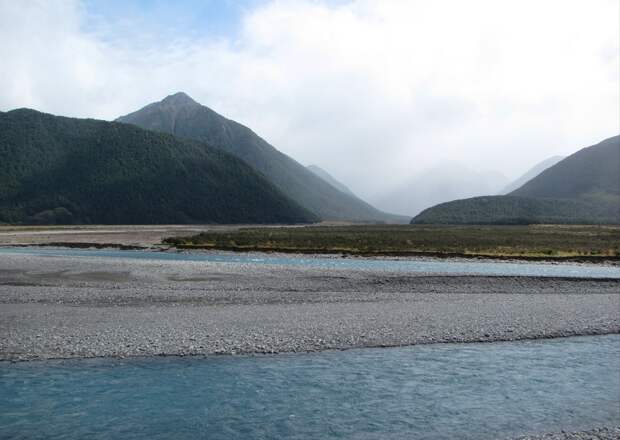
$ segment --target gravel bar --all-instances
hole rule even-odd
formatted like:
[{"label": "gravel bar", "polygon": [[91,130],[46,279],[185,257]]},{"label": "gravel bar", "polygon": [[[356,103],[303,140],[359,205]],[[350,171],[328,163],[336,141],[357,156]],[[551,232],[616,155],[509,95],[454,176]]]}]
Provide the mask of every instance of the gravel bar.
[{"label": "gravel bar", "polygon": [[22,254],[5,254],[0,257],[0,360],[15,360],[108,356],[193,355],[294,352],[361,347],[397,346],[424,343],[493,341],[620,333],[620,279],[589,279],[408,274],[395,272],[327,269],[268,265],[207,262],[119,259],[95,257],[51,257]]}]

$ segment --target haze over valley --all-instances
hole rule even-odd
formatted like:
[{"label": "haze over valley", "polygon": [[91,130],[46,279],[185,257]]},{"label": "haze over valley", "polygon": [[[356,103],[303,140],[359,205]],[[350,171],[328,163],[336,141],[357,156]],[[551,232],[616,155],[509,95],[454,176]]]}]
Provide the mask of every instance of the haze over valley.
[{"label": "haze over valley", "polygon": [[[181,0],[173,5],[162,2],[146,11],[135,1],[110,3],[51,0],[44,2],[3,2],[0,23],[3,89],[0,93],[0,111],[28,108],[60,116],[113,120],[180,91],[220,114],[247,127],[279,151],[303,165],[316,164],[343,183],[363,201],[374,203],[428,170],[440,168],[447,162],[455,162],[474,173],[500,173],[511,182],[544,159],[557,155],[566,156],[617,134],[620,102],[617,9],[616,0],[586,1],[545,0],[534,15],[518,1],[498,2],[479,0],[446,5],[414,1],[265,1],[225,2],[217,6],[218,20],[210,19],[214,6],[208,1]],[[549,16],[553,16],[554,32],[549,32]],[[395,212],[412,217],[416,212]]]},{"label": "haze over valley", "polygon": [[[110,224],[171,223],[303,223],[326,221],[343,221],[367,223],[408,223],[412,216],[415,222],[462,223],[542,223],[614,223],[620,221],[620,173],[620,144],[616,136],[596,146],[565,158],[554,156],[537,164],[512,182],[496,171],[476,172],[457,162],[450,161],[416,174],[404,184],[372,200],[373,206],[365,202],[335,177],[316,165],[305,167],[269,144],[251,129],[224,117],[181,91],[111,122],[58,117],[26,109],[0,113],[0,123],[4,141],[0,146],[6,159],[2,164],[0,199],[0,222],[11,223],[58,224],[101,223]],[[458,200],[498,194],[507,196],[487,199],[504,203],[496,214],[470,205],[475,202]],[[456,208],[451,215],[430,215],[426,210],[441,205],[434,213]],[[530,197],[541,201],[519,201],[517,211],[512,211],[518,200],[508,196]]]}]

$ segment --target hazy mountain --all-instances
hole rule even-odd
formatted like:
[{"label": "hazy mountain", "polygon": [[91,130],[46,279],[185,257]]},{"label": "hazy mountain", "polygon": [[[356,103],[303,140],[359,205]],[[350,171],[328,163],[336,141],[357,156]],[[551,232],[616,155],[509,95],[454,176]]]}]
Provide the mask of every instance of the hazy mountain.
[{"label": "hazy mountain", "polygon": [[403,221],[403,218],[381,212],[359,199],[339,191],[302,165],[277,150],[247,127],[226,118],[196,102],[184,93],[177,93],[128,115],[118,118],[118,121],[137,125],[146,129],[169,133],[181,137],[206,142],[235,155],[263,174],[278,188],[288,196],[321,218],[327,220],[382,221]]},{"label": "hazy mountain", "polygon": [[243,161],[218,149],[199,142],[179,139],[167,134],[151,132],[131,125],[94,120],[59,117],[26,109],[0,113],[0,222],[129,224],[150,223],[272,223],[309,222],[317,220],[314,215],[287,197]]},{"label": "hazy mountain", "polygon": [[620,136],[615,136],[601,142],[596,145],[585,148],[569,156],[541,173],[516,190],[510,195],[525,197],[548,198],[594,198],[612,196],[620,196]]},{"label": "hazy mountain", "polygon": [[615,136],[593,146],[585,148],[563,159],[506,196],[480,197],[441,204],[426,210],[413,219],[412,223],[592,223],[620,223],[620,136]]},{"label": "hazy mountain", "polygon": [[488,171],[484,172],[475,171],[461,164],[454,162],[446,162],[420,173],[407,182],[396,189],[372,200],[375,206],[388,211],[413,216],[425,209],[440,203],[456,199],[464,198],[487,194],[494,194],[507,183],[507,178],[500,173]]},{"label": "hazy mountain", "polygon": [[336,179],[330,174],[326,171],[320,167],[316,165],[308,165],[307,168],[319,177],[340,191],[352,196],[356,197],[354,193],[345,185]]},{"label": "hazy mountain", "polygon": [[553,156],[537,164],[520,177],[505,187],[499,194],[505,195],[519,188],[534,177],[538,176],[541,172],[554,165],[564,158],[564,156]]}]

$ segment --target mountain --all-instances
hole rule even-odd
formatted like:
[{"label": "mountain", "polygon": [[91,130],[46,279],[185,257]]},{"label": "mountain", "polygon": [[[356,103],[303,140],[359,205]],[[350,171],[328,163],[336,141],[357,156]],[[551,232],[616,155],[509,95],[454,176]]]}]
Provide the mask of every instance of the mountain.
[{"label": "mountain", "polygon": [[54,224],[66,223],[101,224],[230,223],[276,223],[309,222],[317,220],[315,216],[284,195],[261,175],[236,157],[203,143],[179,139],[167,134],[151,132],[131,125],[88,119],[78,119],[54,116],[27,109],[18,109],[0,114],[0,222]]},{"label": "mountain", "polygon": [[594,198],[612,196],[620,196],[620,135],[603,141],[596,145],[585,148],[575,153],[549,168],[516,190],[510,194],[523,197],[550,198]]},{"label": "mountain", "polygon": [[499,194],[504,195],[516,190],[548,168],[554,165],[564,158],[564,156],[553,156],[543,161],[540,162],[530,169],[524,174],[520,177],[505,187]]},{"label": "mountain", "polygon": [[484,196],[455,201],[437,205],[422,212],[411,221],[412,224],[615,224],[620,223],[620,214],[618,208],[608,203],[602,204],[592,200],[529,198],[507,195],[505,196]]},{"label": "mountain", "polygon": [[148,105],[140,110],[117,119],[117,121],[136,125],[149,130],[168,133],[183,138],[206,142],[240,158],[262,174],[286,195],[324,220],[343,220],[373,222],[377,221],[402,222],[403,218],[381,212],[361,200],[338,190],[286,155],[280,152],[247,127],[226,118],[205,106],[196,102],[184,93],[180,92]]},{"label": "mountain", "polygon": [[489,171],[475,171],[457,162],[450,161],[441,164],[418,174],[397,188],[372,200],[375,206],[389,211],[412,216],[416,215],[426,208],[448,201],[487,194],[494,194],[505,185],[507,179],[500,173]]},{"label": "mountain", "polygon": [[345,185],[339,181],[335,179],[332,175],[320,167],[316,165],[308,165],[306,168],[325,181],[340,191],[351,196],[356,197],[354,193]]},{"label": "mountain", "polygon": [[438,205],[424,211],[413,219],[411,223],[466,223],[470,224],[495,223],[501,224],[554,223],[577,224],[589,223],[598,224],[620,224],[620,136],[615,136],[592,146],[583,149],[571,155],[550,167],[507,196],[479,197],[455,201]]}]

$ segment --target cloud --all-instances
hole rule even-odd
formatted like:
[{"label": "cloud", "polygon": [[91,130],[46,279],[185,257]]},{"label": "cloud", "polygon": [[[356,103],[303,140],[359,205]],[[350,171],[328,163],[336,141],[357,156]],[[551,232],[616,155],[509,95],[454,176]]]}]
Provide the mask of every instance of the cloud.
[{"label": "cloud", "polygon": [[[348,2],[293,1],[256,2],[242,15],[234,32],[218,36],[196,33],[196,22],[187,36],[179,25],[157,35],[143,21],[125,16],[122,25],[110,19],[94,20],[81,2],[54,1],[0,2],[1,110],[27,106],[59,114],[110,119],[182,89],[202,103],[248,125],[280,149],[303,163],[318,163],[364,196],[372,195],[442,161],[456,160],[474,169],[493,169],[514,176],[550,155],[569,153],[620,132],[619,2],[612,0],[506,0],[372,1],[360,0]],[[139,37],[146,25],[149,38]]]}]

